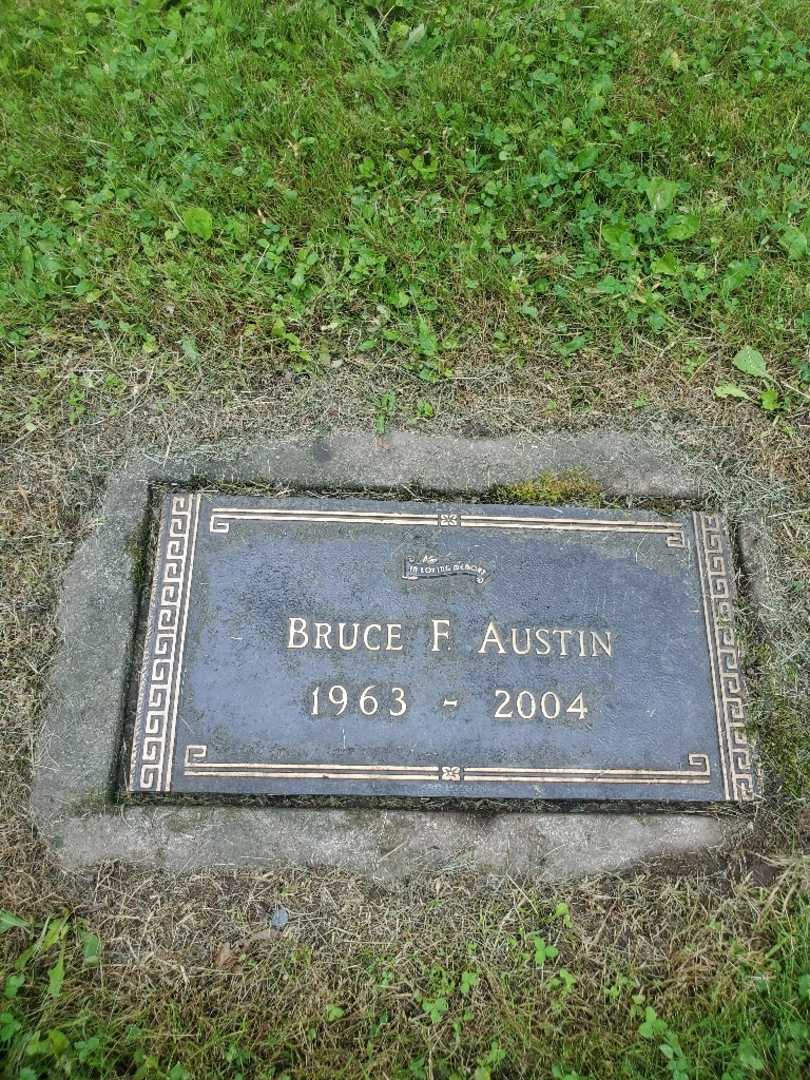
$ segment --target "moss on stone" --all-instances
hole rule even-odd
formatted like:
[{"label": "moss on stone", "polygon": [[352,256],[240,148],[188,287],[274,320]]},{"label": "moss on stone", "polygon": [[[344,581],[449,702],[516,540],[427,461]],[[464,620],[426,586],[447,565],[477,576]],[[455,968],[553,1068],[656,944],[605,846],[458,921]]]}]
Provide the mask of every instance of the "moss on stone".
[{"label": "moss on stone", "polygon": [[125,546],[126,552],[130,560],[133,581],[138,589],[142,588],[147,578],[147,558],[149,543],[148,528],[145,526],[135,531],[130,537]]},{"label": "moss on stone", "polygon": [[506,503],[517,503],[547,505],[557,505],[572,503],[594,507],[602,504],[601,490],[596,481],[583,470],[570,470],[561,473],[543,472],[535,479],[511,485],[498,485],[493,490],[494,501]]}]

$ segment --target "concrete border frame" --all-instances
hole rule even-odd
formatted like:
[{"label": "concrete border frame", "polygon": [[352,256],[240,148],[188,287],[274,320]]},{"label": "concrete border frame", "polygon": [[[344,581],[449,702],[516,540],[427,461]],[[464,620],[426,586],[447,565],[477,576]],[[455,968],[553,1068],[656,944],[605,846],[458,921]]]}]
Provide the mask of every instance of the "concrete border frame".
[{"label": "concrete border frame", "polygon": [[[607,431],[482,440],[395,433],[384,439],[372,435],[339,433],[317,439],[298,437],[212,445],[174,456],[136,452],[109,479],[98,519],[67,570],[58,616],[60,641],[51,671],[45,715],[36,748],[31,807],[38,828],[64,867],[76,869],[115,859],[179,872],[207,868],[310,866],[338,868],[375,879],[390,880],[456,869],[557,880],[622,870],[649,859],[694,857],[724,850],[752,828],[751,816],[737,813],[511,812],[314,808],[126,802],[112,800],[125,720],[139,602],[139,565],[153,489],[158,485],[261,485],[274,488],[407,492],[418,489],[461,497],[481,496],[496,485],[511,485],[577,469],[587,474],[608,498],[699,503],[706,496],[697,465],[634,434]],[[749,522],[738,529],[737,541],[746,577],[763,580],[763,528]]]}]

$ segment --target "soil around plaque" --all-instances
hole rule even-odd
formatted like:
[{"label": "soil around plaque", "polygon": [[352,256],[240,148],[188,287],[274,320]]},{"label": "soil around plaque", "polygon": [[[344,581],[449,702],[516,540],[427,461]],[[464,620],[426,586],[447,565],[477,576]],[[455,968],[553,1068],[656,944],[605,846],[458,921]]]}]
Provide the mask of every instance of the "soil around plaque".
[{"label": "soil around plaque", "polygon": [[[325,490],[400,493],[418,488],[479,499],[496,487],[528,481],[547,471],[584,470],[598,482],[606,500],[663,501],[700,507],[703,494],[690,467],[656,458],[632,436],[603,434],[485,442],[396,436],[386,445],[368,436],[338,436],[330,442],[290,439],[202,450],[175,459],[155,461],[146,455],[133,456],[126,469],[111,478],[97,529],[78,551],[67,579],[60,613],[63,643],[54,665],[49,710],[38,747],[32,801],[38,824],[67,865],[82,865],[116,857],[177,868],[212,865],[332,865],[380,877],[403,877],[423,869],[454,865],[556,878],[624,868],[657,855],[678,858],[726,845],[750,826],[737,815],[620,812],[560,815],[533,809],[482,814],[473,810],[403,809],[395,801],[383,809],[296,805],[199,805],[116,801],[117,781],[125,758],[124,737],[139,602],[149,566],[144,550],[154,498],[174,484],[194,489],[226,485],[279,492]],[[391,834],[403,831],[395,852],[380,862]]]}]

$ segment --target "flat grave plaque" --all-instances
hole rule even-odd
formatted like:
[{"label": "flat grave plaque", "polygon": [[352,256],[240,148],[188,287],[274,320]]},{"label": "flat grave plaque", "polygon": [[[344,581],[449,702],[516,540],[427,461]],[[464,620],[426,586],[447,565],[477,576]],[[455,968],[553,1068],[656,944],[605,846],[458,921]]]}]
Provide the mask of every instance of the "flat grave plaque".
[{"label": "flat grave plaque", "polygon": [[276,499],[173,491],[163,501],[133,739],[128,790],[139,794],[411,796],[710,803],[748,801],[755,795],[751,753],[745,735],[743,689],[733,629],[733,588],[729,546],[722,518],[704,512],[664,518],[654,513],[484,504],[442,505],[335,499]]}]

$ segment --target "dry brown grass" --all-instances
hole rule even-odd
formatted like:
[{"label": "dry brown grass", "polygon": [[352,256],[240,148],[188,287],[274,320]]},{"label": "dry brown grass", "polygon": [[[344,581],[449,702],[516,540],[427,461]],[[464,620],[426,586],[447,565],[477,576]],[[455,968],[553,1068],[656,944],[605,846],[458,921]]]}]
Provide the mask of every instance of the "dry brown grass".
[{"label": "dry brown grass", "polygon": [[[63,1005],[136,1021],[147,1030],[155,1053],[183,1059],[202,1076],[215,1055],[223,1070],[227,1041],[261,1048],[262,1069],[275,1059],[296,1076],[356,1075],[352,1061],[369,1075],[391,1076],[421,1045],[428,1075],[457,1039],[459,1067],[473,1069],[494,1037],[512,1048],[511,1075],[525,1075],[531,1062],[551,1064],[554,1046],[566,1046],[584,1062],[597,1044],[617,1060],[635,1037],[634,993],[678,1016],[694,1001],[711,1001],[767,970],[776,916],[786,928],[808,883],[802,826],[808,815],[795,788],[807,779],[807,640],[810,606],[810,528],[808,416],[781,425],[746,407],[719,407],[701,386],[686,384],[650,352],[619,375],[596,359],[584,390],[543,374],[539,362],[506,373],[481,341],[481,351],[457,359],[457,380],[431,391],[438,417],[427,430],[489,435],[601,424],[643,427],[653,440],[665,434],[702,459],[715,503],[767,519],[773,540],[766,671],[753,679],[772,704],[764,746],[794,787],[794,798],[778,798],[734,866],[662,867],[635,876],[556,889],[446,874],[387,889],[327,872],[208,874],[177,879],[108,865],[86,876],[64,876],[37,840],[26,808],[32,751],[54,639],[53,614],[62,573],[78,540],[91,528],[104,477],[132,445],[152,446],[158,454],[220,437],[370,427],[382,389],[396,388],[400,416],[406,417],[426,389],[385,363],[350,357],[325,380],[300,383],[260,364],[231,383],[187,384],[180,398],[167,398],[165,380],[178,358],[163,358],[132,383],[139,391],[120,403],[120,416],[87,413],[70,426],[63,398],[54,396],[28,432],[15,431],[3,470],[0,623],[3,680],[0,719],[0,906],[37,920],[66,909],[85,919],[106,945],[101,969],[69,977]],[[575,973],[576,985],[563,997],[519,957],[534,931],[560,946],[560,963]],[[481,981],[438,1026],[428,1023],[420,1002],[441,990],[441,980],[473,966]],[[20,356],[6,372],[13,390],[6,416],[22,405],[34,377]],[[80,356],[76,342],[59,357],[63,370],[106,369],[118,358]],[[281,935],[268,930],[270,914],[278,903],[290,910],[290,923]],[[552,914],[561,899],[571,907],[571,928]],[[645,410],[628,405],[643,390],[651,403]],[[382,1013],[389,1015],[380,1039],[370,1032]],[[324,1021],[330,1004],[345,1010],[341,1020]],[[555,411],[543,412],[542,401],[554,397]],[[463,1025],[455,1038],[451,1017]],[[583,392],[594,402],[582,409]]]}]

